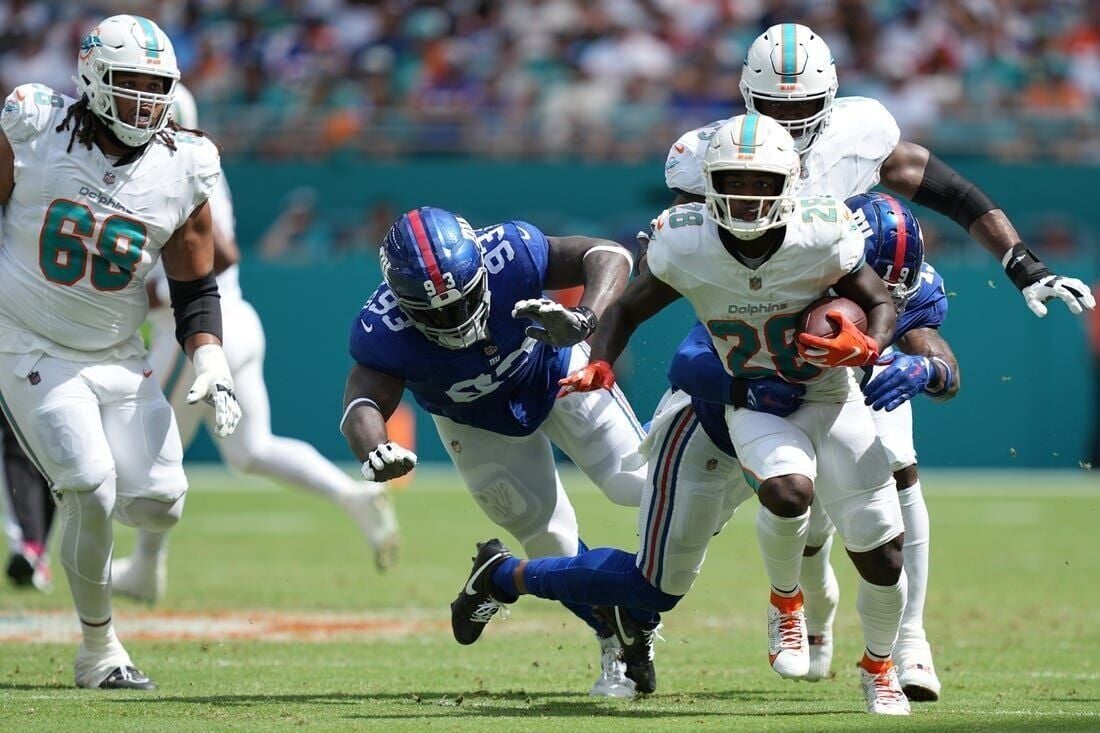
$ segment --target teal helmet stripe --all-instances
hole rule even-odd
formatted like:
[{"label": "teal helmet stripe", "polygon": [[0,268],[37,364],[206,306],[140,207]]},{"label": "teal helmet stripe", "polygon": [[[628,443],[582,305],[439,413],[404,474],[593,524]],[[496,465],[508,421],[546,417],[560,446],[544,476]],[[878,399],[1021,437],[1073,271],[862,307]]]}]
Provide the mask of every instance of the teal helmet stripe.
[{"label": "teal helmet stripe", "polygon": [[759,115],[754,113],[745,114],[741,129],[739,153],[744,154],[752,154],[755,152],[757,128],[758,127]]},{"label": "teal helmet stripe", "polygon": [[146,57],[152,59],[158,59],[160,56],[159,44],[156,33],[156,29],[152,22],[144,17],[135,15],[134,18],[145,34],[146,42],[145,46],[146,50]]},{"label": "teal helmet stripe", "polygon": [[782,38],[781,42],[782,56],[782,72],[783,76],[782,81],[785,83],[795,83],[796,79],[794,75],[797,73],[796,60],[797,39],[796,26],[793,24],[782,24]]}]

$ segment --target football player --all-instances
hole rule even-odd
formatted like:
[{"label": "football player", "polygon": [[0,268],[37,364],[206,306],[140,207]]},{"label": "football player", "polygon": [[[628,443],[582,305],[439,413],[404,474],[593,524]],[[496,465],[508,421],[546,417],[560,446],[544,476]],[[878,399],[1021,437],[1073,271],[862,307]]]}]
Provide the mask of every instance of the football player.
[{"label": "football player", "polygon": [[[559,447],[616,504],[638,507],[645,471],[624,469],[623,458],[634,453],[645,434],[620,390],[558,397],[559,379],[588,363],[588,349],[582,342],[591,335],[604,309],[623,290],[633,264],[628,251],[611,242],[579,236],[549,237],[527,222],[511,221],[475,230],[462,218],[439,208],[423,207],[405,213],[391,228],[379,251],[384,280],[351,324],[350,351],[356,363],[348,376],[342,429],[368,481],[388,481],[409,472],[417,456],[388,438],[386,424],[406,388],[432,417],[444,446],[475,501],[489,518],[512,534],[531,557],[573,555],[585,549],[578,535],[577,519],[555,467],[552,447]],[[621,697],[635,694],[634,684],[627,679],[613,629],[595,618],[590,605],[565,604],[596,631],[601,649],[601,674],[590,694]],[[452,605],[452,616],[486,621],[501,607],[494,602]],[[584,285],[580,305],[569,308],[542,297],[544,291]],[[455,634],[459,643],[472,644],[477,634]]]},{"label": "football player", "polygon": [[[725,405],[764,411],[784,417],[799,409],[806,386],[775,378],[735,379],[724,370],[706,326],[696,324],[670,363],[669,377],[675,388],[662,399],[640,452],[650,458],[647,485],[639,515],[640,552],[599,547],[574,558],[545,558],[529,562],[502,562],[489,577],[493,596],[528,593],[559,600],[572,587],[586,589],[585,600],[601,606],[600,613],[617,613],[612,622],[633,643],[623,646],[627,673],[642,693],[656,690],[656,674],[653,664],[653,628],[634,622],[638,615],[659,621],[659,613],[671,610],[691,587],[703,564],[708,544],[752,492],[745,481],[726,427]],[[895,343],[918,356],[891,360],[888,374],[877,374],[874,389],[883,391],[882,405],[893,412],[874,412],[874,420],[892,462],[900,456],[913,454],[910,436],[882,423],[883,417],[901,414],[905,402],[921,389],[936,399],[949,399],[958,389],[958,367],[952,352],[937,332],[948,308],[941,278],[923,259],[923,243],[916,219],[900,202],[877,193],[848,200],[865,239],[867,263],[887,282],[899,311]],[[812,549],[821,545],[820,536],[831,538],[830,527],[815,527],[813,513],[807,540]],[[910,595],[903,618],[903,626],[920,616]],[[669,440],[671,430],[683,428],[683,437],[675,442]],[[507,552],[501,545],[482,550],[492,555]],[[934,371],[947,375],[934,381],[929,375]],[[904,273],[894,266],[903,261]]]},{"label": "football player", "polygon": [[[1079,279],[1056,276],[1027,249],[1004,211],[979,189],[922,146],[902,139],[896,121],[878,101],[861,97],[836,97],[838,82],[832,54],[823,39],[807,26],[790,23],[771,26],[751,44],[745,59],[740,87],[747,109],[772,116],[790,131],[802,156],[802,172],[793,192],[801,196],[830,196],[843,199],[868,191],[877,184],[951,218],[1001,261],[1009,278],[1022,292],[1027,305],[1037,316],[1045,316],[1049,299],[1060,298],[1075,315],[1096,305],[1090,290]],[[831,660],[831,622],[836,605],[835,579],[826,578],[828,547],[804,568],[816,577],[803,577],[806,588],[828,588],[827,592],[808,591],[805,609],[813,638],[810,651],[815,675],[827,675]],[[686,133],[672,145],[665,166],[665,183],[676,195],[675,203],[703,200],[705,190],[702,160],[709,141],[724,119]],[[898,649],[899,674],[915,700],[935,700],[940,691],[927,644],[901,644]],[[896,476],[899,490],[909,492],[909,499],[903,499],[907,545],[928,546],[927,512],[916,473],[912,471]],[[908,566],[910,584],[922,590],[927,573]]]},{"label": "football player", "polygon": [[[923,239],[918,221],[904,204],[889,195],[874,193],[855,196],[846,201],[866,241],[866,263],[880,275],[890,291],[899,315],[895,339],[886,355],[862,381],[866,404],[872,406],[875,426],[899,486],[899,498],[906,530],[903,552],[909,590],[896,649],[901,685],[911,701],[935,700],[940,690],[923,624],[923,613],[928,573],[928,518],[920,492],[909,400],[921,392],[941,402],[953,398],[960,386],[960,371],[953,352],[939,332],[949,305],[941,276],[924,260]],[[694,404],[704,428],[717,403],[732,404],[785,416],[799,407],[804,387],[777,379],[752,380],[748,391],[725,373],[704,327],[696,325],[669,367],[671,383],[704,402]],[[800,584],[806,599],[810,668],[804,680],[821,680],[829,674],[833,647],[831,629],[840,590],[828,558],[832,542],[832,525],[824,511],[812,509]],[[810,611],[827,610],[825,618],[810,616]]]},{"label": "football player", "polygon": [[168,277],[178,340],[194,365],[195,375],[187,400],[213,404],[217,436],[231,435],[241,415],[221,342],[221,314],[213,265],[212,221],[207,201],[221,176],[218,149],[199,132],[181,129],[168,115],[179,73],[170,39],[153,22],[141,16],[115,15],[102,21],[84,37],[77,57],[77,100],[35,83],[19,86],[7,97],[0,120],[0,202],[5,205],[0,263],[0,405],[22,446],[59,498],[63,520],[59,550],[84,636],[75,659],[75,683],[82,688],[154,689],[151,680],[135,667],[112,626],[110,587],[113,518],[129,525],[163,531],[175,524],[182,512],[187,483],[182,467],[182,447],[172,411],[156,382],[138,331],[149,309],[143,280],[159,258]]},{"label": "football player", "polygon": [[[706,209],[694,204],[670,208],[658,217],[648,252],[648,267],[609,309],[594,337],[591,362],[562,381],[566,389],[586,392],[614,386],[613,363],[638,325],[680,297],[688,298],[732,376],[742,378],[776,376],[807,385],[804,406],[786,417],[744,409],[727,411],[725,421],[744,476],[759,497],[758,538],[772,587],[769,612],[769,661],[783,677],[804,677],[809,670],[798,580],[813,499],[829,508],[862,579],[858,604],[867,647],[861,665],[861,682],[869,713],[905,715],[909,710],[890,660],[906,594],[901,559],[902,525],[893,477],[851,368],[875,363],[879,345],[892,342],[896,316],[888,291],[872,269],[864,267],[864,242],[844,204],[828,198],[792,200],[789,195],[799,175],[799,157],[790,134],[772,119],[753,113],[732,119],[716,131],[706,153]],[[677,586],[694,577],[701,554],[683,564],[663,561],[682,547],[669,542],[669,519],[678,499],[671,490],[672,476],[698,432],[692,409],[667,405],[651,427],[654,455],[650,455],[649,511],[636,564],[661,601],[671,603]],[[523,589],[514,581],[517,571],[527,590],[539,582],[537,565],[532,578],[501,548],[490,543],[482,546],[467,585],[477,594],[456,600],[470,604],[506,601]],[[859,304],[867,314],[867,335],[842,316],[837,338],[794,337],[800,311],[830,288]],[[628,663],[651,654],[655,616],[618,607],[604,611],[619,635]],[[713,530],[729,517],[724,502],[733,491],[698,497]],[[607,602],[609,597],[589,598],[587,584],[555,584],[548,591],[568,601]],[[622,556],[610,555],[608,572],[623,572]],[[477,582],[489,576],[500,586]]]},{"label": "football player", "polygon": [[20,446],[14,433],[0,412],[0,439],[2,443],[2,453],[4,490],[0,494],[0,503],[4,510],[5,531],[8,540],[9,554],[6,572],[14,586],[33,588],[45,593],[52,589],[52,576],[48,562],[47,541],[55,517],[56,506],[45,480]]},{"label": "football player", "polygon": [[[264,476],[318,494],[342,507],[357,524],[373,548],[377,566],[383,570],[394,563],[398,546],[398,527],[390,496],[381,484],[354,481],[305,442],[272,435],[270,423],[270,405],[263,376],[265,340],[262,324],[253,307],[243,298],[239,280],[239,259],[231,195],[224,174],[208,201],[214,226],[215,268],[227,336],[224,349],[234,380],[235,393],[244,413],[235,433],[216,444],[224,460],[240,472]],[[173,334],[167,279],[158,268],[147,283],[152,307],[149,318],[154,327],[149,359],[175,413],[184,449],[192,442],[202,421],[212,431],[210,414],[186,402],[187,386],[194,375]],[[112,563],[112,592],[149,603],[157,602],[166,589],[167,533],[144,529],[139,531],[134,553]],[[187,128],[198,124],[197,108],[189,91],[179,84],[172,112],[174,119]]]}]

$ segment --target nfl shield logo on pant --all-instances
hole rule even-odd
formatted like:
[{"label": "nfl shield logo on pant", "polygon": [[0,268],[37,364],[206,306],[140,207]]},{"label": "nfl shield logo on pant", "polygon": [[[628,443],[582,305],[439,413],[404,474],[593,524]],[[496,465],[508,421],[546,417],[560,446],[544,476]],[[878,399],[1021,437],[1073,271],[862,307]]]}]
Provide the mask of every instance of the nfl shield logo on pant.
[{"label": "nfl shield logo on pant", "polygon": [[759,276],[754,276],[749,278],[749,286],[751,290],[756,291],[762,289],[762,280]]}]

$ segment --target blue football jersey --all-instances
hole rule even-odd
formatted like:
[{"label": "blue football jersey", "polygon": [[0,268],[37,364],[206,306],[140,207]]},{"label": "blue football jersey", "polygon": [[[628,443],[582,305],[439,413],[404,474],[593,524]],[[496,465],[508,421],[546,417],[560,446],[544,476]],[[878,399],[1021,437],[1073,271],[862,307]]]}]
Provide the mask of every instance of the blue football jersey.
[{"label": "blue football jersey", "polygon": [[[723,368],[708,332],[702,324],[697,323],[678,348],[677,356],[691,357],[681,362],[684,368],[677,372],[673,380],[674,386],[681,388],[690,387],[693,394],[710,395],[729,395],[733,379]],[[895,341],[911,330],[922,328],[939,328],[945,320],[948,308],[948,301],[943,280],[930,264],[926,262],[921,267],[920,290],[907,302],[905,310],[898,316]],[[725,405],[693,398],[692,403],[701,426],[718,449],[731,456],[736,457],[725,420]]]},{"label": "blue football jersey", "polygon": [[475,231],[483,250],[490,294],[489,339],[460,350],[447,349],[428,340],[398,308],[396,297],[385,283],[379,285],[350,326],[349,347],[352,357],[362,366],[403,379],[419,405],[429,413],[444,416],[454,421],[503,435],[524,436],[533,433],[549,415],[559,389],[558,382],[567,373],[570,349],[553,347],[524,335],[528,320],[512,318],[512,308],[518,300],[543,297],[549,252],[547,240],[541,231],[527,222],[511,221]]},{"label": "blue football jersey", "polygon": [[948,300],[942,278],[929,263],[924,262],[921,268],[919,291],[908,302],[904,310],[898,316],[894,343],[910,330],[922,328],[938,328],[944,323],[948,308]]}]

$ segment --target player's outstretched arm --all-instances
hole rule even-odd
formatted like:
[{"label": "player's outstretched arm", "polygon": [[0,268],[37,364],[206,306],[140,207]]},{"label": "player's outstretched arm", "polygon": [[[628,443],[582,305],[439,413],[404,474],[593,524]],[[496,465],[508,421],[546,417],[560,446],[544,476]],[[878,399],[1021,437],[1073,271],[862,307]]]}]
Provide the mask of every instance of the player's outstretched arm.
[{"label": "player's outstretched arm", "polygon": [[362,474],[369,481],[385,481],[397,478],[411,471],[416,465],[417,457],[413,452],[389,440],[386,423],[398,406],[405,387],[404,380],[355,364],[347,377],[344,399],[344,412],[340,427],[352,452],[361,463]]},{"label": "player's outstretched arm", "polygon": [[935,328],[921,328],[912,330],[899,339],[896,345],[900,351],[884,357],[885,365],[863,388],[866,403],[875,409],[892,411],[922,392],[937,400],[945,401],[955,396],[960,386],[959,366],[951,348]]},{"label": "player's outstretched arm", "polygon": [[960,175],[924,147],[908,141],[901,141],[881,166],[881,182],[888,188],[955,221],[1001,262],[1009,278],[1024,295],[1026,304],[1039,318],[1047,314],[1045,302],[1053,298],[1060,298],[1075,315],[1095,306],[1095,300],[1089,288],[1079,279],[1058,276],[1042,263],[1026,246],[1006,214],[977,186]]},{"label": "player's outstretched arm", "polygon": [[592,334],[606,307],[621,294],[629,278],[633,265],[633,258],[625,248],[612,241],[581,236],[547,237],[549,247],[545,288],[553,290],[583,285],[584,290],[580,303],[575,307],[567,307],[547,298],[539,298],[522,300],[514,304],[513,317],[529,319],[535,323],[526,329],[527,335],[558,347],[570,346],[586,339]]},{"label": "player's outstretched arm", "polygon": [[196,378],[187,396],[187,403],[193,404],[201,400],[211,405],[215,412],[215,435],[225,437],[233,433],[241,417],[241,410],[233,390],[233,381],[222,347],[222,324],[219,294],[213,269],[214,259],[213,226],[208,203],[204,201],[192,213],[184,223],[169,239],[162,251],[163,264],[168,280],[170,298],[176,325],[176,338],[193,362]]},{"label": "player's outstretched arm", "polygon": [[561,381],[564,392],[589,391],[612,386],[615,380],[610,367],[621,354],[636,328],[668,305],[681,297],[680,293],[647,270],[629,283],[619,298],[608,306],[598,327],[591,338],[591,353],[589,365],[569,375]]},{"label": "player's outstretched arm", "polygon": [[0,205],[6,205],[14,188],[14,152],[6,135],[0,131]]}]

